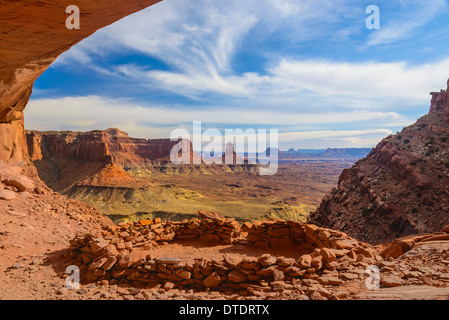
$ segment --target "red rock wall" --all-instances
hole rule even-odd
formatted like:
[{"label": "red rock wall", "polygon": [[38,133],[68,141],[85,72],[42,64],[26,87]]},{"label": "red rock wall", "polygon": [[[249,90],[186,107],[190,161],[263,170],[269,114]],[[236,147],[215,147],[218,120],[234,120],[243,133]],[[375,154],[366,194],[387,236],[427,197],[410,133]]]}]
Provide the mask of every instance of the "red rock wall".
[{"label": "red rock wall", "polygon": [[73,160],[77,160],[87,162],[98,162],[111,163],[111,157],[108,150],[108,146],[101,131],[96,131],[80,134],[70,132],[70,133],[45,134],[35,131],[27,132],[27,140],[29,155],[32,160],[39,160],[48,155],[65,157]]},{"label": "red rock wall", "polygon": [[432,93],[430,112],[421,118],[414,124],[405,128],[396,135],[392,135],[382,140],[366,158],[359,161],[350,169],[344,171],[340,177],[338,186],[324,197],[320,206],[309,218],[309,222],[322,226],[343,231],[360,240],[374,244],[390,241],[396,238],[416,233],[435,232],[449,222],[449,160],[446,155],[449,150],[449,86],[447,90]]},{"label": "red rock wall", "polygon": [[[172,149],[179,141],[172,141],[169,139],[142,139],[129,137],[127,133],[119,130],[120,129],[109,129],[103,132],[110,152],[116,162],[122,166],[126,166],[126,162],[135,161],[137,162],[142,161],[170,161],[170,153]],[[193,151],[191,147],[191,154]]]},{"label": "red rock wall", "polygon": [[27,159],[26,139],[25,135],[23,119],[18,119],[13,121],[9,122],[0,123],[0,164],[4,163],[9,164],[18,164]]},{"label": "red rock wall", "polygon": [[[97,130],[86,132],[49,132],[27,131],[27,140],[29,155],[31,160],[40,160],[54,156],[60,156],[75,160],[87,162],[98,162],[113,163],[121,167],[126,167],[132,164],[138,164],[143,165],[147,162],[170,162],[170,153],[172,149],[180,141],[172,141],[169,139],[142,139],[129,137],[127,133],[116,129],[109,129],[107,130]],[[190,144],[190,156],[192,161],[193,153],[191,142],[187,140],[183,140],[184,145]]]}]

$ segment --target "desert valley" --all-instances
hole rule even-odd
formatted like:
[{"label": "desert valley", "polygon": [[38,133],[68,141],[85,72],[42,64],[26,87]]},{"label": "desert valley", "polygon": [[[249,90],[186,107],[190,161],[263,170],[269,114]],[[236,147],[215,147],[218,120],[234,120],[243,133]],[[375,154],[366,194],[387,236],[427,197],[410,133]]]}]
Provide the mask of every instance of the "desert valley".
[{"label": "desert valley", "polygon": [[[279,150],[279,166],[276,175],[259,175],[260,164],[248,162],[241,164],[171,164],[170,152],[177,141],[132,137],[118,128],[88,131],[47,131],[25,130],[24,111],[30,97],[34,82],[60,54],[101,28],[157,2],[109,0],[110,15],[99,14],[107,1],[81,1],[77,4],[88,9],[83,28],[75,33],[58,27],[65,19],[63,2],[33,1],[26,7],[16,2],[0,3],[0,71],[0,299],[103,300],[310,300],[448,299],[449,293],[449,88],[431,93],[429,113],[411,125],[379,142],[375,148],[334,148],[311,150]],[[200,157],[192,150],[190,158]],[[81,284],[72,281],[77,274]],[[30,22],[40,20],[38,27]]]},{"label": "desert valley", "polygon": [[[178,142],[172,142],[168,139],[147,140],[129,137],[127,133],[115,128],[103,131],[79,132],[27,132],[27,141],[30,157],[41,179],[55,191],[93,206],[115,222],[136,221],[146,218],[154,219],[158,217],[164,220],[179,220],[195,217],[199,208],[219,213],[227,217],[234,218],[241,222],[271,218],[282,218],[300,221],[305,221],[309,212],[314,211],[325,194],[337,184],[338,177],[344,168],[349,168],[361,156],[365,156],[371,149],[359,149],[349,150],[339,149],[319,150],[315,153],[305,153],[299,151],[279,152],[280,166],[275,175],[259,175],[259,164],[237,164],[235,160],[230,164],[172,164],[170,160],[170,151]],[[200,156],[192,152],[191,158]]]}]

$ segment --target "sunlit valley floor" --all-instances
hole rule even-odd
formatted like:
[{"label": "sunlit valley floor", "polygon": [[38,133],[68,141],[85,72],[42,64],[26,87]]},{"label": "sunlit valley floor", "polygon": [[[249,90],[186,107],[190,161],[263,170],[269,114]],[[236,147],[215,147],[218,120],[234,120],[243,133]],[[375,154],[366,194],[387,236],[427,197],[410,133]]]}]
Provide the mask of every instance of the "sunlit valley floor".
[{"label": "sunlit valley floor", "polygon": [[333,156],[333,159],[292,159],[292,153],[283,155],[289,160],[282,160],[275,175],[260,175],[257,165],[244,164],[240,165],[174,165],[169,162],[169,152],[173,143],[167,139],[151,140],[132,138],[120,130],[111,129],[106,131],[78,132],[28,132],[28,144],[31,156],[42,180],[56,191],[93,206],[116,223],[123,221],[135,221],[146,218],[159,218],[176,221],[196,216],[199,209],[217,212],[227,217],[231,217],[241,222],[274,218],[305,221],[309,213],[317,207],[325,194],[337,185],[338,177],[344,169],[352,166],[356,159],[346,159]]}]

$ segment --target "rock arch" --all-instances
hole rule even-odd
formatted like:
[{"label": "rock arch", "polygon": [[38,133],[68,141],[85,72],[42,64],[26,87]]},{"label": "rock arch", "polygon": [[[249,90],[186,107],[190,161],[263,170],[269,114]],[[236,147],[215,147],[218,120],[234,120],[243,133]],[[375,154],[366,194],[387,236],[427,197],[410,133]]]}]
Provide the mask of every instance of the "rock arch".
[{"label": "rock arch", "polygon": [[[0,1],[0,163],[17,164],[28,160],[28,155],[25,136],[23,112],[31,95],[34,82],[57,58],[61,54],[80,41],[94,33],[95,31],[131,14],[157,3],[162,0],[74,0],[69,2],[61,0],[31,0],[29,1]],[[65,23],[68,16],[65,12],[68,5],[75,5],[79,7],[81,12],[81,28],[77,30],[67,30]]]}]

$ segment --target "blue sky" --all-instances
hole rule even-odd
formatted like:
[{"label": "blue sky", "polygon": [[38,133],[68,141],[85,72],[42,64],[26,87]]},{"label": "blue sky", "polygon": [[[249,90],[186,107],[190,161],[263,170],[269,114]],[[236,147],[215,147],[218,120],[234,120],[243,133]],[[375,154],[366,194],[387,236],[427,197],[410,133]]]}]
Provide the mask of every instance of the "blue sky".
[{"label": "blue sky", "polygon": [[[65,53],[36,81],[33,94],[25,115],[26,129],[49,130],[88,130],[118,127],[132,136],[150,138],[168,137],[174,128],[192,129],[192,121],[202,121],[204,128],[279,129],[279,148],[373,147],[384,137],[414,122],[428,111],[430,99],[429,92],[444,88],[449,75],[449,4],[447,0],[392,0],[388,1],[354,0],[166,0],[121,20],[97,32]],[[377,5],[380,10],[380,30],[368,30],[364,24],[369,15],[365,12],[368,5]]]}]

